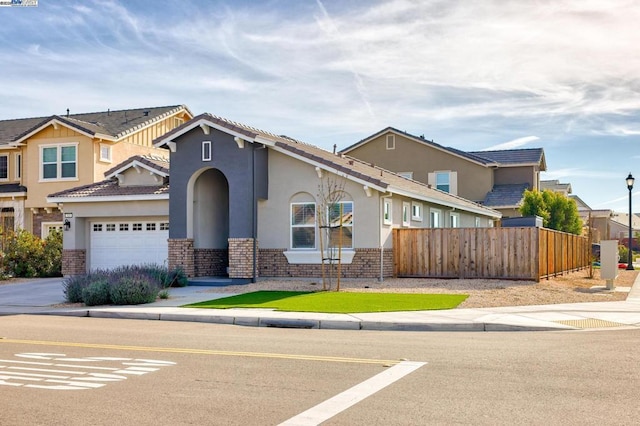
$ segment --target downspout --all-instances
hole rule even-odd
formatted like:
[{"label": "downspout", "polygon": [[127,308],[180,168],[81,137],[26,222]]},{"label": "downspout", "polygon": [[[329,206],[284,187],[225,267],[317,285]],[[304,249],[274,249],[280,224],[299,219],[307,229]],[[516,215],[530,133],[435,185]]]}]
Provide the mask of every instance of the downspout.
[{"label": "downspout", "polygon": [[380,222],[378,230],[379,237],[380,251],[380,269],[379,282],[384,282],[384,244],[382,240],[382,229],[384,225],[384,200],[392,196],[392,194],[387,195],[381,195],[380,200],[381,204],[379,208],[379,216]]},{"label": "downspout", "polygon": [[252,283],[256,283],[257,279],[257,223],[257,212],[256,191],[255,187],[256,183],[255,176],[255,169],[256,165],[255,160],[255,143],[251,144],[252,150],[252,203],[253,215],[252,213],[253,253]]}]

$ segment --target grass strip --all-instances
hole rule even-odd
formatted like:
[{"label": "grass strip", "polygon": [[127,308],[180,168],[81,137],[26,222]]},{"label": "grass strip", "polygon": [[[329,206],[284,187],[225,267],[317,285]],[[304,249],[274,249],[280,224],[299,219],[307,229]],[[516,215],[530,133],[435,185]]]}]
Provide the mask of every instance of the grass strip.
[{"label": "grass strip", "polygon": [[257,291],[182,306],[189,308],[229,309],[234,308],[262,308],[293,312],[346,313],[389,312],[402,311],[436,310],[453,309],[469,297],[465,294],[412,294],[388,293],[323,292],[266,291],[265,291]]}]

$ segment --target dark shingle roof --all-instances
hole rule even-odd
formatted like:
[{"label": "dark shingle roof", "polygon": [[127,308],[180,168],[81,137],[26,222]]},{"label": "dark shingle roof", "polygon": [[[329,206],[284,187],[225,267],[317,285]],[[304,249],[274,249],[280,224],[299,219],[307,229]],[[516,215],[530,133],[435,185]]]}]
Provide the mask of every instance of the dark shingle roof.
[{"label": "dark shingle roof", "polygon": [[529,188],[529,184],[508,184],[494,185],[493,189],[486,196],[483,205],[490,208],[509,207],[518,207],[523,197],[523,193]]},{"label": "dark shingle roof", "polygon": [[0,184],[0,193],[16,193],[27,192],[27,188],[17,183],[8,183],[6,184]]},{"label": "dark shingle roof", "polygon": [[470,152],[468,153],[485,159],[492,162],[498,163],[498,165],[509,165],[532,164],[538,164],[544,161],[544,152],[542,148],[532,148],[528,149],[514,149],[490,151],[480,151]]},{"label": "dark shingle roof", "polygon": [[94,135],[99,134],[110,136],[117,139],[177,112],[182,109],[189,112],[185,106],[181,105],[144,108],[76,114],[64,115],[54,115],[46,117],[29,118],[8,120],[0,120],[0,145],[15,142],[52,120],[56,120],[80,131]]}]

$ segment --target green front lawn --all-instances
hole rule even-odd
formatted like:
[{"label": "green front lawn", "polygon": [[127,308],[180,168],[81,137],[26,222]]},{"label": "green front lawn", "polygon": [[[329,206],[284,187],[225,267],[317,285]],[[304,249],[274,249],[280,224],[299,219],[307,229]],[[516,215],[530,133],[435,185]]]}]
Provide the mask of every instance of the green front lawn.
[{"label": "green front lawn", "polygon": [[326,292],[263,291],[259,291],[182,306],[189,308],[204,308],[217,309],[240,308],[264,308],[294,312],[351,313],[410,311],[454,309],[469,296],[462,294],[413,294],[379,293]]}]

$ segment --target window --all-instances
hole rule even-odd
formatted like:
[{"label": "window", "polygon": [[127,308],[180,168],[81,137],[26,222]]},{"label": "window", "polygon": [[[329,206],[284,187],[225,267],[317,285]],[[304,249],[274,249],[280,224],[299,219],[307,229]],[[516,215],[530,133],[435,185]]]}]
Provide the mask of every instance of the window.
[{"label": "window", "polygon": [[111,152],[111,146],[110,146],[106,144],[100,144],[100,161],[106,162],[110,162],[112,161]]},{"label": "window", "polygon": [[202,161],[210,161],[212,160],[211,141],[203,141],[202,144]]},{"label": "window", "polygon": [[423,217],[422,212],[422,204],[417,202],[413,202],[412,205],[412,220],[417,221],[422,221]]},{"label": "window", "polygon": [[460,227],[460,218],[459,213],[450,213],[450,227],[452,228],[456,228]]},{"label": "window", "polygon": [[53,231],[57,231],[62,232],[63,230],[63,224],[60,222],[42,222],[41,227],[41,237],[42,239],[46,239]]},{"label": "window", "polygon": [[439,190],[446,192],[450,192],[450,173],[448,172],[436,172],[436,188]]},{"label": "window", "polygon": [[132,230],[135,231],[142,231],[142,223],[134,223],[132,226]]},{"label": "window", "polygon": [[155,231],[156,229],[156,223],[147,223],[146,226],[146,230],[149,231]]},{"label": "window", "polygon": [[169,230],[169,223],[167,222],[164,222],[160,223],[160,229],[161,231],[165,231]]},{"label": "window", "polygon": [[402,207],[402,225],[407,227],[410,226],[410,203],[406,202],[403,202]]},{"label": "window", "polygon": [[41,147],[41,178],[44,180],[56,180],[73,179],[77,178],[77,144],[71,145],[49,145]]},{"label": "window", "polygon": [[387,135],[386,138],[386,148],[387,150],[391,150],[395,149],[395,135]]},{"label": "window", "polygon": [[383,224],[387,225],[391,225],[392,223],[392,200],[390,199],[384,199],[383,204]]},{"label": "window", "polygon": [[174,127],[178,127],[182,125],[184,123],[184,119],[176,117],[174,117]]},{"label": "window", "polygon": [[475,227],[480,227],[481,223],[480,219],[479,217],[475,217]]},{"label": "window", "polygon": [[8,180],[9,173],[8,170],[8,164],[9,160],[8,159],[8,155],[0,155],[0,180]]},{"label": "window", "polygon": [[316,207],[315,203],[291,203],[291,247],[294,249],[315,249],[316,214]]},{"label": "window", "polygon": [[[353,248],[353,202],[348,201],[333,204],[328,207],[328,222],[330,227],[329,242],[329,247],[334,248],[341,246],[343,248]],[[339,228],[341,224],[343,228]]]},{"label": "window", "polygon": [[116,230],[116,224],[111,223],[107,223],[109,224],[106,224],[106,231],[109,232],[115,232]]},{"label": "window", "polygon": [[21,178],[21,154],[15,154],[15,179],[18,180]]},{"label": "window", "polygon": [[102,232],[103,228],[103,225],[101,224],[93,224],[93,231],[96,232]]},{"label": "window", "polygon": [[441,212],[440,211],[435,209],[431,209],[430,212],[430,224],[432,228],[437,228],[441,226],[440,219]]},{"label": "window", "polygon": [[129,224],[127,223],[123,223],[119,224],[119,230],[122,231],[128,231],[129,229]]},{"label": "window", "polygon": [[413,172],[399,172],[398,175],[407,179],[413,179]]}]

